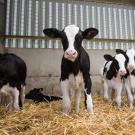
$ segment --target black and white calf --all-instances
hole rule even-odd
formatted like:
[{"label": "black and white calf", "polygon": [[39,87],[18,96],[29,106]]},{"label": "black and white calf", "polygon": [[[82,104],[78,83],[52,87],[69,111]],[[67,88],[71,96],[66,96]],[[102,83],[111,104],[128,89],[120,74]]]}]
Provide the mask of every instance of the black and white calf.
[{"label": "black and white calf", "polygon": [[64,52],[64,54],[62,58],[61,67],[61,77],[60,82],[61,80],[61,86],[63,97],[63,109],[65,113],[69,113],[70,111],[70,103],[71,105],[70,98],[70,91],[71,89],[74,90],[75,94],[75,106],[76,112],[79,112],[79,105],[80,101],[81,91],[83,88],[85,95],[85,105],[89,112],[93,113],[93,106],[91,94],[91,86],[90,69],[90,62],[89,57],[87,53],[82,46],[82,40],[85,39],[90,39],[97,35],[98,34],[98,30],[94,28],[89,28],[83,31],[80,30],[80,28],[74,25],[69,25],[66,27],[61,31],[55,28],[48,28],[43,30],[44,33],[48,36],[52,38],[61,38]]},{"label": "black and white calf", "polygon": [[127,63],[127,69],[128,71],[124,78],[124,82],[127,94],[129,106],[131,108],[133,108],[133,100],[135,100],[135,51],[134,49],[130,49],[126,51],[120,50],[120,49],[115,52],[120,53],[127,55],[128,62]]},{"label": "black and white calf", "polygon": [[103,94],[105,100],[108,100],[109,96],[108,95],[108,90],[110,89],[114,89],[115,91],[115,101],[117,104],[119,108],[121,105],[121,95],[123,83],[123,78],[126,74],[127,72],[126,67],[127,63],[127,59],[126,55],[120,54],[116,54],[115,57],[113,57],[110,55],[106,55],[108,54],[104,55],[104,57],[106,61],[104,65],[104,67],[102,71],[103,81],[103,85],[104,89],[103,87],[104,94],[103,92],[104,96]]},{"label": "black and white calf", "polygon": [[9,95],[10,100],[9,109],[12,110],[17,110],[23,106],[24,100],[25,85],[26,73],[27,71],[25,62],[19,57],[14,54],[10,54],[6,53],[7,54],[0,54],[0,92],[3,93],[7,95]]},{"label": "black and white calf", "polygon": [[31,90],[26,94],[25,98],[28,99],[30,99],[34,101],[35,102],[48,102],[48,103],[52,101],[62,100],[62,98],[57,96],[51,96],[45,95],[41,92],[43,92],[43,88],[35,88]]}]

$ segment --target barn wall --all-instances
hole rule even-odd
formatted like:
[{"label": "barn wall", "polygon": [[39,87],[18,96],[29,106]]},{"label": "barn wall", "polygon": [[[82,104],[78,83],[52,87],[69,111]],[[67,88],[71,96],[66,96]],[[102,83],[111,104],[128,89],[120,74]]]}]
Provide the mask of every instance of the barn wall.
[{"label": "barn wall", "polygon": [[[16,54],[25,60],[28,68],[28,71],[27,76],[28,74],[27,81],[27,92],[34,87],[43,87],[45,91],[45,93],[52,95],[61,95],[59,79],[60,79],[60,68],[61,60],[63,52],[62,49],[13,49],[9,48],[8,51]],[[101,68],[104,62],[103,55],[107,53],[112,54],[114,54],[114,51],[110,50],[89,50],[87,51],[90,57],[91,63],[91,73],[93,85],[93,93],[97,93],[97,91],[100,91],[102,86],[99,84],[101,84],[101,80],[100,75]]]},{"label": "barn wall", "polygon": [[[6,9],[6,4],[4,0],[0,0],[0,35],[6,34],[5,33],[5,24],[6,12],[5,7]],[[0,38],[0,45],[4,45],[4,40]],[[0,48],[1,48],[1,47],[0,46]]]},{"label": "barn wall", "polygon": [[[100,3],[86,1],[76,0],[7,0],[6,31],[6,35],[14,35],[37,36],[44,36],[42,30],[48,27],[55,27],[61,29],[63,29],[66,25],[71,24],[75,24],[79,26],[82,30],[88,27],[95,27],[99,29],[99,33],[96,38],[115,39],[119,40],[116,42],[110,41],[104,40],[106,41],[85,41],[83,46],[87,49],[112,49],[116,48],[127,49],[132,47],[135,48],[135,41],[131,41],[135,38],[135,6],[114,4]],[[55,41],[47,40],[47,41],[40,39],[6,39],[6,47],[19,48],[61,48],[61,44],[59,40]],[[125,43],[123,40],[124,39],[132,40]],[[123,39],[120,42],[119,39]]]}]

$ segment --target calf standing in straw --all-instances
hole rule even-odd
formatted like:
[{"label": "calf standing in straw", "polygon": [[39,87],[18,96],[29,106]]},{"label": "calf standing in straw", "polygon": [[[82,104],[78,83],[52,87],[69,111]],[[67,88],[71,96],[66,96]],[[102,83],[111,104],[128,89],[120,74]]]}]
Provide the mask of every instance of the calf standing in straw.
[{"label": "calf standing in straw", "polygon": [[125,52],[125,51],[119,49],[119,50],[116,51],[117,53],[126,54],[127,56],[128,61],[127,66],[128,71],[124,78],[126,91],[127,93],[128,100],[129,106],[132,110],[133,106],[133,100],[135,100],[135,51],[134,49],[130,49]]},{"label": "calf standing in straw", "polygon": [[81,91],[84,90],[85,98],[85,103],[86,107],[89,112],[93,113],[93,106],[91,94],[91,86],[90,69],[90,62],[89,57],[87,53],[82,46],[82,40],[85,39],[90,39],[97,35],[98,34],[98,30],[94,28],[90,28],[86,29],[83,31],[80,30],[80,28],[74,25],[68,25],[61,31],[55,28],[48,28],[43,31],[46,35],[52,38],[59,38],[63,41],[62,42],[64,53],[62,58],[61,67],[61,80],[60,78],[61,84],[61,88],[63,96],[63,109],[65,113],[69,113],[70,111],[71,106],[70,97],[70,91],[71,89],[74,90],[75,94],[75,107],[77,114],[79,111],[79,105],[80,101]]},{"label": "calf standing in straw", "polygon": [[116,54],[115,57],[112,57],[112,56],[108,54],[109,55],[105,54],[107,55],[104,55],[104,57],[106,61],[104,65],[104,67],[102,71],[103,80],[103,84],[104,90],[103,88],[104,99],[107,100],[108,100],[109,96],[108,95],[108,90],[110,89],[114,89],[115,91],[115,102],[117,103],[118,107],[121,107],[121,95],[123,83],[123,78],[126,74],[127,73],[126,68],[127,60],[126,55],[122,54]]}]

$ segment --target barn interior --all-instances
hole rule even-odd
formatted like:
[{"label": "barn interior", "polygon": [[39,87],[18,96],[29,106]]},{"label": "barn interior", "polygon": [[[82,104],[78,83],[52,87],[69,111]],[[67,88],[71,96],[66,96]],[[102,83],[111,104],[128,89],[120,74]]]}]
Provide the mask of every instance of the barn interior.
[{"label": "barn interior", "polygon": [[[39,134],[65,134],[88,134],[92,135],[98,134],[102,135],[107,134],[113,134],[130,135],[134,134],[135,130],[134,126],[135,120],[134,110],[129,110],[125,96],[123,103],[124,108],[121,111],[114,107],[112,102],[106,103],[102,102],[102,81],[100,73],[102,65],[104,64],[103,54],[110,54],[115,55],[115,49],[119,48],[125,50],[132,48],[135,48],[135,0],[83,0],[0,0],[0,53],[6,53],[4,52],[14,53],[24,59],[27,65],[28,70],[27,75],[27,81],[26,94],[33,88],[44,88],[44,94],[48,95],[61,96],[60,83],[59,81],[60,77],[60,66],[63,53],[61,42],[58,38],[56,41],[44,36],[43,31],[44,28],[51,27],[57,28],[61,30],[68,24],[77,24],[82,30],[88,27],[95,27],[99,29],[99,33],[93,40],[83,40],[83,46],[89,54],[91,65],[91,70],[90,70],[92,81],[92,94],[95,96],[94,101],[96,108],[95,110],[96,114],[95,118],[86,122],[86,119],[89,117],[86,111],[78,115],[73,113],[71,117],[61,113],[61,118],[59,115],[62,109],[55,109],[61,105],[59,101],[55,103],[43,105],[43,103],[37,105],[35,104],[26,104],[23,113],[19,112],[19,114],[7,113],[10,114],[6,118],[5,109],[1,108],[0,110],[1,118],[0,123],[4,123],[6,125],[0,127],[0,134]],[[10,121],[17,125],[19,118],[22,123],[18,123],[18,127],[8,128],[6,126],[12,127]],[[28,120],[33,122],[34,126],[23,118],[29,110]],[[46,120],[42,117],[48,117],[47,121],[52,128],[45,123],[41,126],[40,122],[42,123]],[[2,97],[0,97],[1,104],[8,102]],[[42,127],[40,128],[36,128],[36,120],[38,124]],[[74,124],[79,122],[80,119],[80,125],[74,126]],[[34,111],[32,112],[35,116],[30,113],[30,109]],[[81,112],[83,112],[84,108],[82,104],[82,107]],[[44,110],[47,114],[43,116]],[[126,95],[124,91],[122,95]],[[63,128],[61,124],[61,122],[63,122]],[[100,125],[99,131],[98,129],[98,125]],[[99,94],[101,98],[97,97]],[[51,120],[53,116],[55,119]],[[24,127],[25,124],[29,126]],[[42,130],[46,128],[48,130]],[[38,109],[40,113],[38,114]],[[81,129],[81,124],[83,125]]]}]

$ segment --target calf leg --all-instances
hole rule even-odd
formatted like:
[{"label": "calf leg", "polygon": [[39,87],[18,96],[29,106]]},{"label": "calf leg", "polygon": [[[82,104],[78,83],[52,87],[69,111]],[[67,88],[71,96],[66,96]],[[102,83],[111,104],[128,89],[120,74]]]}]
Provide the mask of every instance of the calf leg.
[{"label": "calf leg", "polygon": [[88,73],[86,76],[84,75],[85,91],[85,105],[89,113],[90,112],[91,114],[95,113],[93,111],[93,104],[91,94],[91,85],[92,85],[90,76]]},{"label": "calf leg", "polygon": [[107,83],[105,79],[103,85],[104,88],[103,89],[103,96],[104,100],[108,100],[109,98],[108,94],[108,90],[109,88]]},{"label": "calf leg", "polygon": [[9,111],[13,111],[14,110],[13,105],[13,95],[11,94],[9,95],[10,103],[8,105],[8,109]]},{"label": "calf leg", "polygon": [[13,106],[14,110],[19,110],[19,91],[16,87],[12,90],[13,102]]},{"label": "calf leg", "polygon": [[133,100],[135,100],[135,89],[134,88],[132,93],[133,95]]},{"label": "calf leg", "polygon": [[75,107],[76,113],[79,113],[79,107],[80,103],[81,91],[82,90],[78,89],[75,91]]},{"label": "calf leg", "polygon": [[61,87],[63,98],[63,110],[67,115],[70,111],[70,103],[71,105],[70,101],[69,90],[69,80],[65,79],[67,80],[61,81]]},{"label": "calf leg", "polygon": [[127,95],[129,106],[132,110],[133,107],[133,94],[132,96],[131,88],[127,81],[129,80],[125,80],[125,86],[127,94]]},{"label": "calf leg", "polygon": [[121,96],[122,88],[122,84],[120,84],[115,90],[115,102],[116,102],[118,107],[121,107]]},{"label": "calf leg", "polygon": [[18,102],[19,94],[19,90],[18,92],[17,88],[12,87],[8,84],[4,85],[1,89],[1,92],[7,95],[9,95],[10,101],[8,109],[12,111],[12,110],[16,109],[17,111],[19,108]]},{"label": "calf leg", "polygon": [[19,94],[19,107],[22,108],[24,103],[25,97],[25,86],[23,84],[21,87],[21,90]]}]

